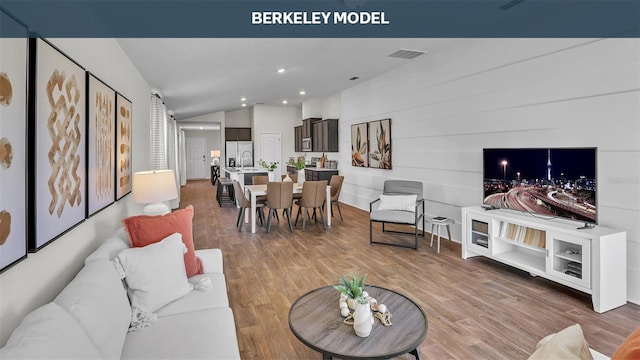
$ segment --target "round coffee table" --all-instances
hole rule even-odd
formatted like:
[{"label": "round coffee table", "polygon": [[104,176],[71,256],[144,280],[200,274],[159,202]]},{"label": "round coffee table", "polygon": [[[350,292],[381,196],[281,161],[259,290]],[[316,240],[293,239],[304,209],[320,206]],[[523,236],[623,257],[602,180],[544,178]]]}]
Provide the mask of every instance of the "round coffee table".
[{"label": "round coffee table", "polygon": [[411,300],[395,291],[375,286],[367,286],[365,290],[381,304],[385,304],[392,314],[391,321],[394,325],[387,327],[383,325],[376,319],[370,335],[366,338],[358,337],[355,333],[352,326],[344,324],[339,309],[339,293],[331,285],[310,291],[303,295],[292,304],[289,313],[289,325],[294,335],[307,346],[321,353],[324,359],[329,359],[335,356],[342,359],[387,359],[407,353],[413,354],[419,360],[419,353],[417,349],[426,337],[428,328],[428,320],[423,310]]}]

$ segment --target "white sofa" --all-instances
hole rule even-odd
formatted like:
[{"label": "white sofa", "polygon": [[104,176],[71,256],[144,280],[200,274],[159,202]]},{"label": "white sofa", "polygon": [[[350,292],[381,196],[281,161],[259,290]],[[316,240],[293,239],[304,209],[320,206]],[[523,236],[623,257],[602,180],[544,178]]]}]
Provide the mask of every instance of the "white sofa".
[{"label": "white sofa", "polygon": [[212,286],[207,292],[195,290],[156,311],[158,319],[149,326],[137,331],[128,331],[132,313],[125,286],[110,260],[116,257],[119,252],[130,247],[125,229],[119,229],[85,260],[85,266],[51,303],[46,304],[27,315],[12,334],[5,347],[0,350],[0,359],[32,359],[36,358],[59,359],[240,359],[233,314],[228,302],[225,277],[223,273],[222,252],[218,249],[197,250],[196,254],[202,261],[205,273],[188,278],[190,283],[197,284],[204,278],[209,278]]}]

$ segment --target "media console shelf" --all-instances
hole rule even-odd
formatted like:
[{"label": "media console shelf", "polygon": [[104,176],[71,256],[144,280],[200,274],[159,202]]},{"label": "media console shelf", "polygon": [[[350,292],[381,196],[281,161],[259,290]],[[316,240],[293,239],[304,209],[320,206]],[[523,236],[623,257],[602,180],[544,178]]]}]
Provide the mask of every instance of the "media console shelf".
[{"label": "media console shelf", "polygon": [[593,228],[578,230],[575,222],[561,219],[553,219],[549,220],[510,210],[485,210],[479,206],[462,208],[462,259],[483,256],[526,271],[535,276],[539,276],[592,295],[593,310],[602,313],[627,303],[626,248],[626,232],[599,226]]}]

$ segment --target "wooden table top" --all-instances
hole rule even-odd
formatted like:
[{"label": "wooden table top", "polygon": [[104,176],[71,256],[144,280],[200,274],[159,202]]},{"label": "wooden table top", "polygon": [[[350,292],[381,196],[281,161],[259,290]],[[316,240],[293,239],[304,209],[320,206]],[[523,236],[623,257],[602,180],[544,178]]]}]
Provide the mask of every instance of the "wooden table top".
[{"label": "wooden table top", "polygon": [[344,318],[340,315],[339,302],[339,292],[331,286],[327,286],[310,291],[302,296],[293,303],[289,312],[289,325],[293,333],[301,342],[326,356],[333,356],[344,359],[383,359],[398,356],[417,349],[426,337],[428,328],[428,320],[422,309],[411,300],[394,291],[375,286],[367,286],[366,291],[381,304],[385,304],[392,314],[391,321],[393,325],[388,327],[382,325],[376,318],[370,335],[366,338],[358,337],[351,325],[342,324]]}]

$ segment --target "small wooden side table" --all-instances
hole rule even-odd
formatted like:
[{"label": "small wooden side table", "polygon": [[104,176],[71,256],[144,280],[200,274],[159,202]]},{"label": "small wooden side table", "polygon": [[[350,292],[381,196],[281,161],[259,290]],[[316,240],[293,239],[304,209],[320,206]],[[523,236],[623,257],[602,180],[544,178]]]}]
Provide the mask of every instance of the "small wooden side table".
[{"label": "small wooden side table", "polygon": [[432,248],[433,244],[434,229],[437,225],[437,252],[440,253],[440,230],[442,226],[446,226],[446,229],[448,234],[448,238],[451,244],[452,241],[451,236],[450,225],[453,225],[455,223],[454,220],[448,218],[444,218],[444,220],[437,218],[426,218],[426,222],[431,224],[431,243],[430,245]]}]

